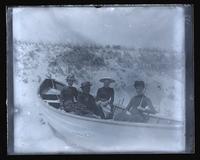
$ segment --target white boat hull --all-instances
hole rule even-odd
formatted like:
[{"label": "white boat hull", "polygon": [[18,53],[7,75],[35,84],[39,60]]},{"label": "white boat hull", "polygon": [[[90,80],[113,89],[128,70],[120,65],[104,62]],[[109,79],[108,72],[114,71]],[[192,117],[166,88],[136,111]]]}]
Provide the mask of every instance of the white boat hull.
[{"label": "white boat hull", "polygon": [[[125,122],[119,121],[98,119],[85,117],[72,114],[62,111],[53,107],[46,100],[46,103],[42,97],[40,99],[42,106],[41,110],[45,118],[49,125],[55,133],[58,136],[69,145],[73,145],[79,152],[77,153],[127,153],[154,152],[158,153],[163,152],[175,152],[173,153],[184,151],[185,147],[185,136],[184,138],[185,131],[184,124],[171,120],[168,121],[166,118],[151,117],[149,121],[151,123],[143,123]],[[46,92],[49,84],[48,83],[44,83],[39,92],[41,95],[43,91]],[[158,119],[162,123],[160,124],[157,123]],[[58,82],[54,82],[55,84]]]},{"label": "white boat hull", "polygon": [[138,123],[128,122],[119,122],[111,120],[104,120],[94,119],[72,115],[63,112],[58,110],[51,107],[45,106],[43,109],[43,113],[50,126],[56,130],[62,137],[64,141],[75,146],[83,152],[119,152],[128,152],[155,151],[160,152],[164,151],[171,152],[176,152],[184,150],[184,127],[181,125],[172,126],[168,125],[155,125]]}]

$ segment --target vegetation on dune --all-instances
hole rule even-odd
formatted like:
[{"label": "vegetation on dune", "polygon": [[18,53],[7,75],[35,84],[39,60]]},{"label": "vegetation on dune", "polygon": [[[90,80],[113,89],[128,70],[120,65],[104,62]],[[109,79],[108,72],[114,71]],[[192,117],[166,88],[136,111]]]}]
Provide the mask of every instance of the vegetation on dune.
[{"label": "vegetation on dune", "polygon": [[41,54],[46,54],[45,59],[41,62],[47,64],[48,72],[53,74],[57,73],[58,74],[68,73],[72,71],[78,74],[83,77],[87,78],[89,75],[87,71],[94,72],[102,69],[109,70],[113,72],[126,72],[126,70],[131,68],[137,72],[142,72],[147,75],[154,73],[159,74],[163,73],[173,75],[176,70],[180,70],[183,66],[183,63],[179,60],[180,54],[173,51],[169,51],[163,50],[157,48],[151,49],[144,49],[127,48],[117,45],[106,45],[104,46],[95,44],[87,45],[89,44],[82,45],[67,43],[69,44],[36,43],[30,42],[15,41],[14,49],[15,61],[21,63],[17,67],[17,73],[24,72],[34,69],[36,70],[43,66],[40,64]]}]

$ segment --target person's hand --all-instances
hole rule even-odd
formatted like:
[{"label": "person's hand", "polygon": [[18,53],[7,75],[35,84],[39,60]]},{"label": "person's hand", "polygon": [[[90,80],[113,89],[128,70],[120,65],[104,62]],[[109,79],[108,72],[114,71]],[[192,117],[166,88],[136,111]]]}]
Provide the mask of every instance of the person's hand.
[{"label": "person's hand", "polygon": [[100,105],[101,103],[101,101],[98,101],[97,100],[96,105]]},{"label": "person's hand", "polygon": [[146,105],[145,110],[150,110],[150,108],[151,107],[147,106]]},{"label": "person's hand", "polygon": [[138,110],[145,111],[146,109],[140,106],[137,107]]},{"label": "person's hand", "polygon": [[127,109],[126,113],[127,115],[131,115],[131,114]]},{"label": "person's hand", "polygon": [[105,101],[105,105],[111,104],[110,103],[109,99],[108,101]]}]

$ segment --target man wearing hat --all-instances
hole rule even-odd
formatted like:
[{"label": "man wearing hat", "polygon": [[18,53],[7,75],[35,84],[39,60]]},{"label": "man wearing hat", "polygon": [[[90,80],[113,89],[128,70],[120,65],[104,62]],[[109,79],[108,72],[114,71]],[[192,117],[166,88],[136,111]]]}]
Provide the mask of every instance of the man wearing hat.
[{"label": "man wearing hat", "polygon": [[90,94],[90,89],[92,85],[90,82],[86,81],[86,82],[81,83],[81,87],[82,91],[83,92],[79,93],[78,98],[78,102],[81,102],[79,103],[86,105],[84,106],[88,106],[86,107],[95,114],[99,116],[103,119],[105,118],[104,114],[101,108],[96,105],[94,97]]},{"label": "man wearing hat", "polygon": [[104,111],[105,115],[106,113],[107,118],[111,118],[113,117],[113,113],[114,105],[113,107],[114,97],[114,89],[109,86],[110,84],[116,82],[113,79],[109,78],[102,78],[104,79],[100,79],[100,83],[101,82],[103,83],[103,87],[98,89],[97,93],[96,100],[97,105],[101,107]]},{"label": "man wearing hat", "polygon": [[72,74],[71,74],[67,76],[66,80],[68,85],[62,89],[60,96],[60,98],[61,106],[63,107],[66,101],[70,98],[72,102],[78,101],[77,100],[78,92],[76,88],[72,86],[74,85],[73,84],[76,80],[74,75]]},{"label": "man wearing hat", "polygon": [[76,114],[77,115],[85,116],[90,117],[95,117],[96,119],[96,117],[89,109],[88,111],[88,107],[83,104],[82,104],[78,102],[74,102],[73,99],[73,88],[69,87],[68,86],[65,90],[65,100],[63,108],[64,111]]},{"label": "man wearing hat", "polygon": [[144,81],[135,81],[134,86],[136,90],[137,95],[132,98],[129,103],[126,109],[125,114],[122,113],[115,117],[115,120],[117,120],[132,121],[137,122],[147,122],[149,117],[148,118],[148,114],[156,114],[157,112],[154,108],[150,99],[144,95],[145,88],[145,84]]}]

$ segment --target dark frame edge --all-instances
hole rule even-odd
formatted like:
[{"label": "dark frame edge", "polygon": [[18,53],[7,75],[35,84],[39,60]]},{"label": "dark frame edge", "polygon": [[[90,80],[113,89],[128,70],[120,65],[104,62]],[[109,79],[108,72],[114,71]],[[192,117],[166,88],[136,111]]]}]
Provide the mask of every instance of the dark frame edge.
[{"label": "dark frame edge", "polygon": [[14,116],[13,112],[14,106],[14,94],[13,75],[13,25],[12,21],[13,19],[12,15],[13,11],[12,7],[10,7],[6,6],[6,39],[7,65],[7,87],[7,100],[6,98],[7,104],[7,109],[6,107],[7,113],[7,153],[8,155],[12,155],[14,152]]},{"label": "dark frame edge", "polygon": [[[194,25],[192,22],[189,26],[185,24],[185,44],[186,74],[185,81],[186,79],[185,94],[186,92],[185,98],[186,113],[185,117],[186,121],[186,144],[185,153],[195,153],[195,127],[194,100],[194,48]],[[7,61],[7,80],[7,97],[6,101],[7,107],[7,154],[9,155],[13,155],[14,153],[14,116],[13,112],[14,104],[14,97],[13,90],[14,92],[13,73],[13,40],[12,19],[12,6],[6,6],[6,39]],[[194,18],[194,12],[193,5],[185,7],[185,14],[191,16],[192,21],[193,23]]]},{"label": "dark frame edge", "polygon": [[[186,18],[185,25],[185,62],[186,70],[185,79],[186,83],[185,90],[185,110],[186,128],[185,147],[185,153],[189,153],[190,154],[195,153],[195,118],[194,95],[194,5],[193,4],[185,6],[185,20]],[[187,22],[187,18],[189,17],[189,22]]]}]

